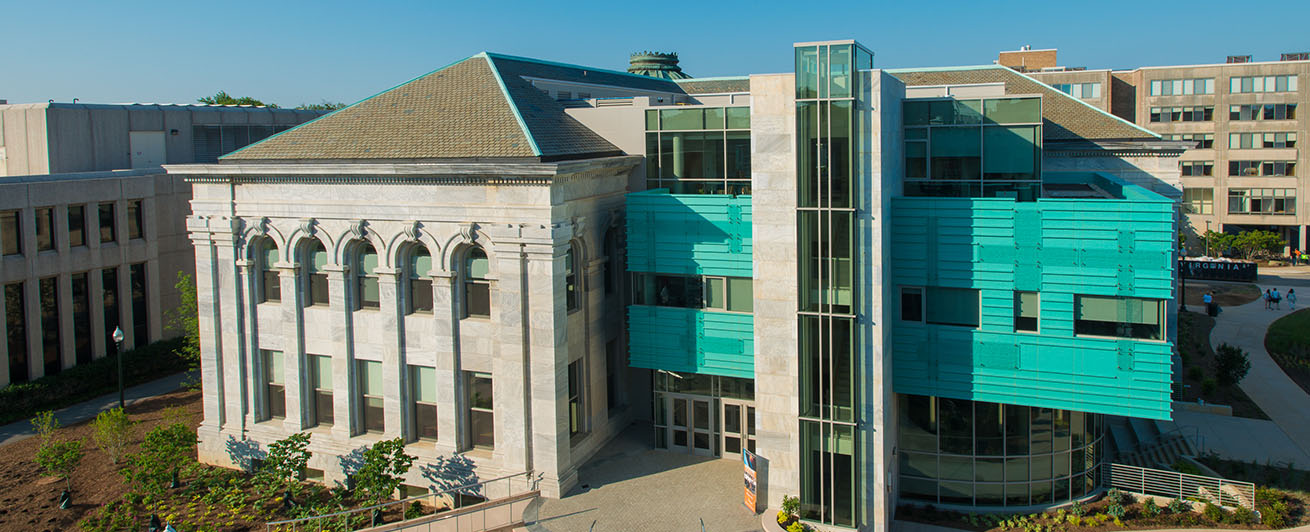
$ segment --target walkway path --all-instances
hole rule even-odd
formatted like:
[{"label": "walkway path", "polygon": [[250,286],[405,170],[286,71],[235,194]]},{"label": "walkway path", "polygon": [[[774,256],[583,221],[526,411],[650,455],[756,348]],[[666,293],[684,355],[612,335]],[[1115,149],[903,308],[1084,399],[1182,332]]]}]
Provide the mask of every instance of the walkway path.
[{"label": "walkway path", "polygon": [[[1211,345],[1217,350],[1219,345],[1225,343],[1239,347],[1249,354],[1251,370],[1239,386],[1305,453],[1310,454],[1310,395],[1286,375],[1265,349],[1264,340],[1267,328],[1274,321],[1288,314],[1286,301],[1282,302],[1283,310],[1266,310],[1262,299],[1244,305],[1225,308],[1218,317],[1210,336]],[[1284,295],[1289,287],[1302,287],[1310,295],[1310,278],[1306,274],[1307,267],[1273,269],[1270,275],[1261,275],[1258,284],[1261,291],[1277,287]],[[1253,440],[1251,445],[1260,445]]]},{"label": "walkway path", "polygon": [[[56,411],[55,416],[63,427],[93,418],[101,412],[118,406],[118,393],[114,392],[91,400],[73,405]],[[168,393],[179,389],[187,373],[179,373],[125,389],[125,404],[130,405],[143,399]],[[0,427],[0,446],[19,441],[34,435],[30,421],[24,420]]]},{"label": "walkway path", "polygon": [[1268,420],[1211,414],[1175,409],[1173,413],[1173,420],[1181,427],[1195,427],[1204,439],[1202,452],[1213,452],[1224,458],[1246,462],[1264,463],[1270,461],[1277,463],[1291,463],[1302,469],[1310,465],[1310,456],[1275,423]]},{"label": "walkway path", "polygon": [[[892,524],[890,528],[892,532],[966,532],[959,529],[913,522],[896,520]],[[1213,532],[1226,530],[1224,529],[1163,529],[1153,530],[1150,532]],[[1278,532],[1310,532],[1310,526],[1301,526],[1292,528],[1282,529]]]}]

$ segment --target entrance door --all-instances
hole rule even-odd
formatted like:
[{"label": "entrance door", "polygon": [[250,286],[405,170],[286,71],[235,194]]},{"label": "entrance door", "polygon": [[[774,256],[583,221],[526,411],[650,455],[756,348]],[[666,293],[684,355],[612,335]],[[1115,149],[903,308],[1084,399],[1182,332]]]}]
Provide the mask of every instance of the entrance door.
[{"label": "entrance door", "polygon": [[713,416],[715,411],[713,399],[691,396],[670,395],[667,396],[670,403],[669,432],[669,449],[704,456],[714,456],[716,452]]},{"label": "entrance door", "polygon": [[754,427],[755,409],[751,403],[725,399],[721,401],[722,439],[722,457],[727,458],[739,458],[743,447],[755,453],[755,431]]}]

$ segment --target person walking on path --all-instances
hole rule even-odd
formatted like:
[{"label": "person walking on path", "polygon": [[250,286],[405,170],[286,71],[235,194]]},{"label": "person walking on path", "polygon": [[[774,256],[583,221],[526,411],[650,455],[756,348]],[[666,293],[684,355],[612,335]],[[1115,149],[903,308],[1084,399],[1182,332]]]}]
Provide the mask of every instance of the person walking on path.
[{"label": "person walking on path", "polygon": [[1295,310],[1296,299],[1295,290],[1290,288],[1286,297],[1289,302],[1289,310]]},{"label": "person walking on path", "polygon": [[1270,290],[1266,289],[1264,296],[1265,308],[1267,310],[1272,310],[1272,295]]},{"label": "person walking on path", "polygon": [[1281,310],[1281,301],[1282,297],[1277,288],[1274,288],[1271,295],[1273,303],[1275,310]]},{"label": "person walking on path", "polygon": [[1203,294],[1203,300],[1206,310],[1208,316],[1212,317],[1216,317],[1217,313],[1213,299],[1213,291]]},{"label": "person walking on path", "polygon": [[[1300,249],[1293,249],[1292,254],[1292,265],[1295,266],[1299,265],[1300,260],[1302,255]],[[1289,293],[1290,296],[1290,290]]]}]

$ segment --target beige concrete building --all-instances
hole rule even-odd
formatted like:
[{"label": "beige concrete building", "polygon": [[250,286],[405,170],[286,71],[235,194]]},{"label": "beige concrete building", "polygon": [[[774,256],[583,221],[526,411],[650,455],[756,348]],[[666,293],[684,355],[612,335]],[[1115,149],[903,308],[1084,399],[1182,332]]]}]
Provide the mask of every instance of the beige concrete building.
[{"label": "beige concrete building", "polygon": [[153,105],[41,104],[0,105],[0,263],[5,339],[0,346],[0,386],[35,379],[113,352],[112,331],[122,326],[125,350],[168,336],[165,312],[177,305],[176,273],[194,270],[194,258],[184,225],[190,186],[167,177],[159,165],[213,159],[223,152],[319,116],[321,112],[240,107]]}]

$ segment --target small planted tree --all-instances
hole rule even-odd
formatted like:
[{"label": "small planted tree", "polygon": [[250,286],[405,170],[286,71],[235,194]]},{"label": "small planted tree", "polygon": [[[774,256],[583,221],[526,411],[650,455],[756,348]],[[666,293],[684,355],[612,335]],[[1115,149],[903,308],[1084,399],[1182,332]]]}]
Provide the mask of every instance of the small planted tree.
[{"label": "small planted tree", "polygon": [[267,486],[270,491],[269,496],[278,492],[287,491],[289,495],[292,490],[298,491],[300,485],[298,481],[307,464],[311,454],[307,449],[310,437],[309,433],[298,433],[270,444],[267,456],[258,474],[262,482]]},{"label": "small planted tree", "polygon": [[371,504],[376,504],[386,500],[398,489],[402,481],[402,477],[410,468],[416,457],[404,453],[404,442],[402,438],[380,441],[364,451],[362,465],[353,476],[356,488],[363,496],[363,500]]},{"label": "small planted tree", "polygon": [[1238,347],[1223,343],[1216,350],[1216,356],[1215,371],[1220,385],[1229,386],[1239,383],[1249,372],[1251,365],[1247,353]]},{"label": "small planted tree", "polygon": [[122,408],[115,408],[99,413],[92,423],[93,433],[93,438],[98,448],[110,458],[112,464],[118,464],[124,453],[129,440],[132,423]]},{"label": "small planted tree", "polygon": [[56,476],[65,481],[65,488],[60,497],[60,508],[65,509],[71,507],[71,476],[84,454],[81,440],[61,440],[55,436],[60,424],[51,411],[46,410],[40,413],[32,420],[32,424],[41,441],[34,458],[35,463],[44,469],[48,475]]},{"label": "small planted tree", "polygon": [[182,422],[155,427],[147,433],[138,453],[128,458],[129,467],[120,471],[134,488],[146,493],[160,493],[167,487],[177,487],[179,469],[190,459],[197,440],[195,432]]}]

